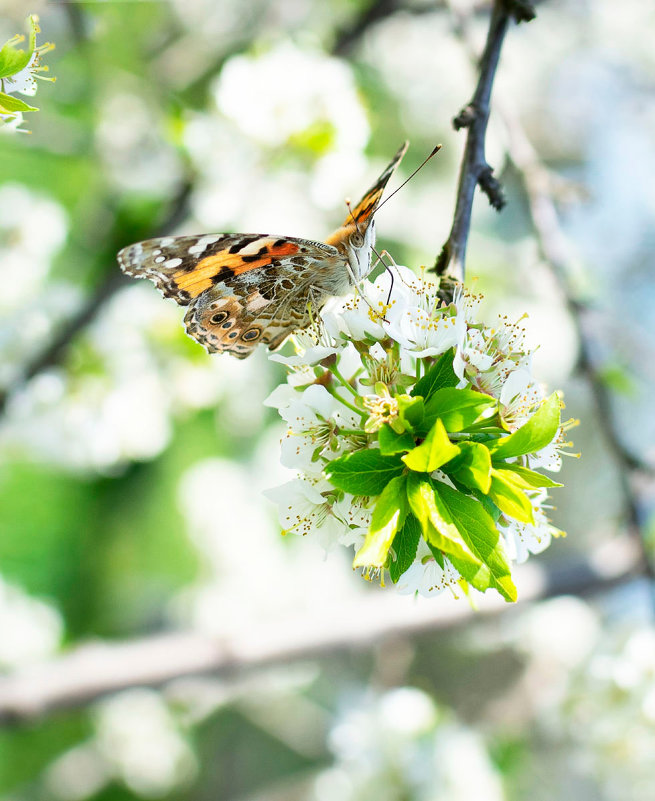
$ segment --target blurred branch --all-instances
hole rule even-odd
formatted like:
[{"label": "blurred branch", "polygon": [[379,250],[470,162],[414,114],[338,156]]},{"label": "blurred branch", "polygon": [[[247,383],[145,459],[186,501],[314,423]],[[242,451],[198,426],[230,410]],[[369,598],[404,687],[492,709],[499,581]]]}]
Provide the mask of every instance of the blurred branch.
[{"label": "blurred branch", "polygon": [[[618,467],[628,528],[640,547],[643,572],[650,580],[655,605],[655,571],[646,542],[648,509],[642,501],[639,486],[640,478],[646,476],[651,486],[655,480],[655,469],[631,452],[621,440],[612,410],[611,394],[603,375],[602,368],[594,357],[594,338],[589,325],[591,309],[575,298],[570,283],[570,257],[566,238],[561,227],[554,197],[552,176],[539,158],[516,115],[502,97],[496,99],[496,109],[506,129],[508,138],[508,154],[522,180],[527,196],[529,212],[537,243],[546,264],[554,277],[575,328],[580,349],[578,367],[590,386],[606,441]],[[460,15],[457,31],[473,60],[475,59],[475,43],[470,31],[469,18]]]},{"label": "blurred branch", "polygon": [[[442,598],[418,603],[391,593],[369,593],[360,601],[337,608],[331,606],[322,620],[314,614],[262,626],[244,626],[240,635],[221,638],[190,632],[171,633],[123,642],[84,644],[61,657],[0,678],[0,724],[20,723],[62,709],[83,705],[111,693],[138,686],[160,686],[175,679],[202,674],[242,677],[245,672],[269,669],[277,665],[300,660],[324,658],[338,652],[364,650],[380,646],[380,641],[417,636],[425,632],[449,629],[486,616],[496,615],[516,608],[493,594],[481,596],[477,613],[473,612],[464,599]],[[587,560],[549,568],[530,564],[519,568],[516,579],[522,603],[565,594],[586,595],[601,592],[636,577],[640,556],[631,540],[614,541]]]},{"label": "blurred branch", "polygon": [[491,205],[500,211],[505,203],[501,185],[493,175],[493,168],[486,162],[485,149],[485,139],[490,110],[490,97],[504,39],[511,18],[517,22],[533,20],[535,13],[530,3],[513,0],[494,0],[486,42],[479,64],[479,79],[472,99],[453,120],[454,129],[468,128],[464,153],[460,170],[455,209],[451,231],[435,263],[434,270],[441,275],[447,274],[458,280],[464,280],[466,250],[471,221],[472,208],[475,190],[477,186],[486,194]]},{"label": "blurred branch", "polygon": [[655,573],[646,542],[647,509],[640,499],[640,493],[636,486],[639,474],[649,475],[651,482],[655,479],[655,469],[633,454],[621,440],[612,410],[611,393],[604,378],[601,367],[594,358],[593,336],[589,330],[588,320],[591,310],[573,296],[569,283],[569,262],[566,240],[561,228],[555,203],[551,190],[550,178],[515,114],[499,104],[499,112],[508,133],[508,153],[522,179],[526,191],[530,215],[538,246],[546,263],[555,278],[573,322],[579,343],[578,369],[586,378],[592,392],[603,433],[613,457],[618,467],[628,526],[640,544],[644,573],[651,581],[655,580]]},{"label": "blurred branch", "polygon": [[[4,413],[8,399],[31,379],[45,370],[58,364],[62,361],[69,347],[78,334],[90,324],[107,301],[120,289],[129,284],[129,279],[120,272],[117,263],[100,284],[86,300],[76,314],[65,323],[41,352],[37,354],[22,367],[20,378],[16,382],[0,393],[0,416]],[[192,188],[190,183],[185,183],[180,188],[165,219],[152,236],[160,236],[169,233],[186,217],[188,210],[188,203]],[[116,252],[126,243],[122,240],[111,246]]]},{"label": "blurred branch", "polygon": [[332,47],[333,55],[344,56],[362,36],[368,28],[377,22],[390,16],[402,7],[402,3],[397,0],[375,0],[348,26],[338,31]]}]

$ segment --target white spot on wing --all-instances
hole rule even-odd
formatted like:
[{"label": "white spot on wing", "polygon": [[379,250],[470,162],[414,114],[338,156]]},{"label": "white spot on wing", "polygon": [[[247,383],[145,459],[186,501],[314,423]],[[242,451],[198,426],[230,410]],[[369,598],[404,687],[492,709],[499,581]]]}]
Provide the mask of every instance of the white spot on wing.
[{"label": "white spot on wing", "polygon": [[249,244],[245,247],[239,250],[239,255],[252,255],[257,254],[260,249],[265,246],[271,244],[276,241],[274,238],[270,238],[262,237]]},{"label": "white spot on wing", "polygon": [[180,258],[171,258],[173,259],[169,259],[164,262],[164,266],[168,268],[175,268],[182,264],[182,259]]},{"label": "white spot on wing", "polygon": [[198,241],[189,248],[189,254],[196,255],[202,253],[209,245],[213,244],[219,240],[221,236],[212,235],[201,237]]}]

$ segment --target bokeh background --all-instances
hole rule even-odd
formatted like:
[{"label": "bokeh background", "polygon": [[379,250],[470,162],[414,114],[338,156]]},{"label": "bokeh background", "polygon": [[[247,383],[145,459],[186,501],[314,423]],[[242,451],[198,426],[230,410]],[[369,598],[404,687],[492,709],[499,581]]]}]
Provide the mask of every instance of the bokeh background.
[{"label": "bokeh background", "polygon": [[430,266],[448,234],[464,137],[449,122],[472,95],[476,75],[470,52],[483,44],[488,4],[393,0],[191,0],[31,4],[4,0],[0,13],[1,41],[22,29],[26,13],[40,13],[42,37],[58,45],[47,59],[58,82],[40,86],[29,135],[0,136],[0,800],[5,801],[130,801],[137,799],[260,801],[510,801],[515,800],[648,801],[655,797],[655,648],[651,556],[655,418],[651,402],[655,364],[654,247],[655,9],[639,0],[553,0],[538,3],[538,20],[510,30],[503,52],[487,143],[488,159],[505,185],[509,205],[499,216],[477,196],[468,256],[468,280],[486,295],[484,315],[524,319],[539,379],[565,393],[567,412],[583,422],[572,434],[583,459],[566,459],[552,520],[569,534],[518,572],[519,604],[483,602],[478,613],[448,596],[414,600],[367,584],[351,571],[348,552],[326,554],[309,538],[280,537],[274,510],[260,492],[287,479],[277,454],[283,424],[262,402],[283,376],[261,351],[245,362],[210,356],[182,333],[182,311],[144,283],[120,276],[114,254],[128,243],[164,232],[259,231],[322,238],[344,218],[344,197],[359,198],[406,137],[412,145],[400,172],[406,177],[439,141],[444,150],[378,214],[378,237],[398,263]]}]

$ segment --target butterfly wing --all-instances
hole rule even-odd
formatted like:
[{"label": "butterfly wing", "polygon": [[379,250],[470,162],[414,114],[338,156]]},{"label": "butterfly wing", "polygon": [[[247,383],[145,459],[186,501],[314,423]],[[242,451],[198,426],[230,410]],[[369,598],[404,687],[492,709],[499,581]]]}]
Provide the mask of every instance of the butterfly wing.
[{"label": "butterfly wing", "polygon": [[407,140],[399,149],[389,164],[382,173],[376,182],[363,197],[357,205],[351,210],[343,224],[344,227],[353,224],[353,218],[360,230],[365,229],[379,204],[387,184],[391,176],[402,159],[408,147]]},{"label": "butterfly wing", "polygon": [[[296,238],[261,234],[210,234],[152,239],[131,245],[119,252],[118,261],[124,273],[137,278],[150,278],[164,295],[189,308],[185,318],[186,330],[210,352],[229,352],[241,359],[247,357],[260,341],[275,349],[292,331],[308,326],[311,321],[309,302],[317,312],[328,296],[341,293],[350,283],[349,259],[350,237],[354,231],[364,234],[369,227],[388,181],[408,148],[405,142],[373,186],[351,212],[342,226],[324,243]],[[362,244],[367,250],[364,261],[370,264],[370,244]]]},{"label": "butterfly wing", "polygon": [[308,304],[311,299],[316,273],[338,269],[343,258],[334,247],[323,243],[296,238],[257,234],[214,234],[198,236],[167,237],[140,242],[123,249],[118,255],[119,264],[125,273],[134,277],[151,279],[164,295],[189,308],[184,320],[188,333],[210,352],[228,352],[245,359],[260,342],[276,348],[289,333],[310,324]]}]

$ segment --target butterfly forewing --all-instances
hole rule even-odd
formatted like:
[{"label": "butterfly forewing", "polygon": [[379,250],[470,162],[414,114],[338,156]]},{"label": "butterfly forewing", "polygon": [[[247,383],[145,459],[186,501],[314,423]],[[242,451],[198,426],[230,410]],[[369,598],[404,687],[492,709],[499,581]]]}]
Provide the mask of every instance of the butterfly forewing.
[{"label": "butterfly forewing", "polygon": [[379,204],[387,184],[393,173],[405,154],[409,143],[405,141],[392,160],[380,176],[377,181],[352,210],[352,217],[350,213],[343,224],[346,225],[354,220],[360,225],[370,222],[372,216]]}]

